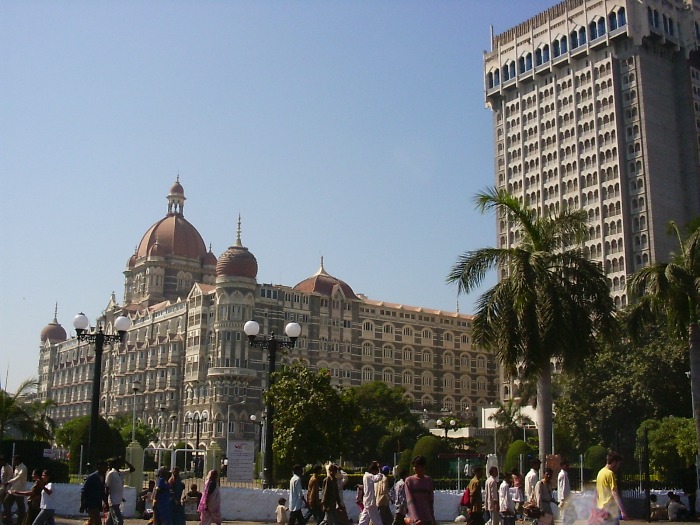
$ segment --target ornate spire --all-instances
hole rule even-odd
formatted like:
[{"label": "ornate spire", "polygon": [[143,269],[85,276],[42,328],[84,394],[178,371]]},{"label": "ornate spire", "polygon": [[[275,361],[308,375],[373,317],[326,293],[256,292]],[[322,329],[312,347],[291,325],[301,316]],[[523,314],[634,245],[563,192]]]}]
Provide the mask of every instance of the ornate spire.
[{"label": "ornate spire", "polygon": [[237,230],[237,237],[236,241],[235,246],[239,247],[243,247],[241,240],[241,216],[240,211],[238,215]]},{"label": "ornate spire", "polygon": [[179,181],[179,172],[178,172],[175,183],[173,183],[167,196],[168,204],[168,214],[172,214],[184,216],[184,202],[186,198],[184,194],[184,190]]},{"label": "ornate spire", "polygon": [[57,312],[58,304],[56,301],[55,306],[54,316],[53,323],[54,323],[58,324],[57,317]]},{"label": "ornate spire", "polygon": [[329,276],[324,267],[324,258],[325,257],[321,256],[320,261],[320,267],[316,273],[313,275],[324,275]]}]

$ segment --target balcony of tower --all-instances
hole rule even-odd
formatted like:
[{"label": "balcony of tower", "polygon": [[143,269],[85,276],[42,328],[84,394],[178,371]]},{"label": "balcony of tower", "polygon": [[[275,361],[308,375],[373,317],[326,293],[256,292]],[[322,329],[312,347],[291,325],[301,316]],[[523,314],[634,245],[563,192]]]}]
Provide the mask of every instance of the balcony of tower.
[{"label": "balcony of tower", "polygon": [[207,372],[207,378],[213,379],[214,378],[223,378],[242,381],[252,381],[257,377],[258,373],[256,370],[240,367],[222,367],[210,367]]}]

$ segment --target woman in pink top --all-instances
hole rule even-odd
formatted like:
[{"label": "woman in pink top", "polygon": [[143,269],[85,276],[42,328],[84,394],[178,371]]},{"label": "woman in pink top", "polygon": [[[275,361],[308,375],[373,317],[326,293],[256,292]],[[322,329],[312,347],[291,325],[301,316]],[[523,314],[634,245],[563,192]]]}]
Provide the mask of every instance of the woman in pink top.
[{"label": "woman in pink top", "polygon": [[436,522],[434,515],[434,487],[432,479],[425,474],[425,469],[426,461],[424,456],[416,456],[412,462],[415,473],[415,475],[405,478],[405,491],[408,514],[411,520],[411,525],[434,525]]}]

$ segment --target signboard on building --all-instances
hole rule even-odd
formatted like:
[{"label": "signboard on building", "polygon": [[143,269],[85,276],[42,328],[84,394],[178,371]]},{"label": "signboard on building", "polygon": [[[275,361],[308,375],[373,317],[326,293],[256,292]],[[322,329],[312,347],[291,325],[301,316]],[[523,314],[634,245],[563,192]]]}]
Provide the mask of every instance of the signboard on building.
[{"label": "signboard on building", "polygon": [[229,481],[250,482],[254,481],[255,443],[251,440],[243,440],[229,439],[227,449],[227,478]]}]

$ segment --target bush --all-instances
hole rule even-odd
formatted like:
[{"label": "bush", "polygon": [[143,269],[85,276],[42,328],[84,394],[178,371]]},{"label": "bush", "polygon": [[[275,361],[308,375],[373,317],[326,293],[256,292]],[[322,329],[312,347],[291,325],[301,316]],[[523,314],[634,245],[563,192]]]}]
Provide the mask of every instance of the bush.
[{"label": "bush", "polygon": [[[523,454],[527,458],[536,453],[536,449],[528,444],[521,440],[515,440],[508,448],[504,465],[505,471],[510,472],[515,468],[520,468],[520,455]],[[529,461],[525,460],[524,470],[527,470],[527,466],[529,465]]]},{"label": "bush", "polygon": [[413,450],[413,457],[420,455],[424,456],[426,459],[426,473],[435,479],[439,463],[438,460],[438,454],[444,452],[448,452],[449,446],[444,440],[432,435],[420,437]]},{"label": "bush", "polygon": [[584,455],[584,467],[596,473],[604,466],[606,465],[607,455],[607,449],[600,445],[595,445],[588,448]]},{"label": "bush", "polygon": [[401,454],[399,458],[398,465],[398,470],[397,475],[401,470],[405,470],[410,476],[412,473],[412,467],[411,463],[413,456],[413,449],[405,449]]}]

